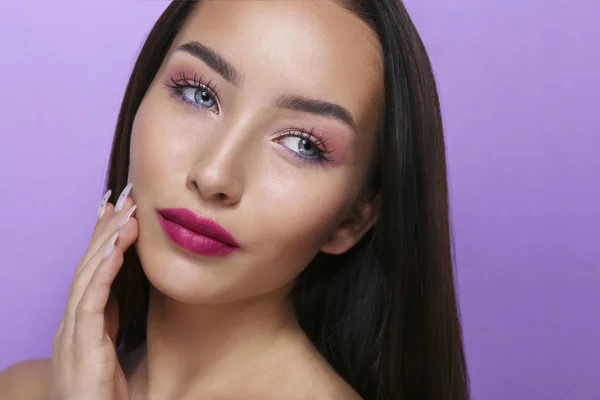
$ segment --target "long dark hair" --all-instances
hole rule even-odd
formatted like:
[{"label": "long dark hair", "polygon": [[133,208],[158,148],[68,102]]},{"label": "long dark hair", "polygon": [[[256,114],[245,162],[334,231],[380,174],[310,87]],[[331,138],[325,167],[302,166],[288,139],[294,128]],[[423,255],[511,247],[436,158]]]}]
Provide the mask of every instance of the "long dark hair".
[{"label": "long dark hair", "polygon": [[[379,221],[357,245],[342,255],[318,254],[298,278],[292,294],[299,322],[314,345],[337,372],[366,400],[465,400],[469,398],[467,372],[455,288],[448,198],[445,146],[437,91],[428,55],[412,22],[400,0],[343,0],[342,4],[369,24],[379,37],[383,51],[384,63],[385,103],[374,172],[373,189],[382,195]],[[131,128],[138,108],[176,36],[197,2],[193,1],[173,1],[155,24],[142,48],[128,83],[117,122],[106,185],[116,194],[127,184]],[[125,254],[125,262],[111,289],[119,304],[120,327],[117,342],[120,353],[127,353],[145,341],[149,286],[135,248],[131,247]]]}]

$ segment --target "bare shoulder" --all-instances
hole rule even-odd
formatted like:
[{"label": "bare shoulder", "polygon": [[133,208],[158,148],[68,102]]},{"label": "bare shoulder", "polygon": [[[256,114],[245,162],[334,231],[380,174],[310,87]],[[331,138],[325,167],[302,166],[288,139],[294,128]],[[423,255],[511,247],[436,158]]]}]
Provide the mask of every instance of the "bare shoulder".
[{"label": "bare shoulder", "polygon": [[45,400],[49,398],[51,387],[51,359],[39,359],[23,361],[12,365],[0,372],[0,391],[6,400],[19,400],[23,399],[40,400]]}]

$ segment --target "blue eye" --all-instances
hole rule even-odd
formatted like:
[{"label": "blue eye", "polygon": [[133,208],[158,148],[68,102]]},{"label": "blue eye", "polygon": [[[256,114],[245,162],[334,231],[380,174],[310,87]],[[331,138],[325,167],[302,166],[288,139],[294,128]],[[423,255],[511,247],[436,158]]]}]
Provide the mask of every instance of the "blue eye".
[{"label": "blue eye", "polygon": [[206,109],[216,108],[215,113],[219,113],[217,97],[216,96],[216,89],[211,87],[210,83],[203,83],[202,77],[199,78],[195,75],[190,79],[181,72],[179,81],[172,78],[171,77],[170,82],[165,82],[165,85],[181,100],[197,108]]},{"label": "blue eye", "polygon": [[181,95],[194,104],[206,108],[210,108],[217,104],[211,93],[207,90],[203,88],[190,87],[186,87],[179,90]]},{"label": "blue eye", "polygon": [[300,137],[294,136],[288,136],[281,139],[281,143],[286,147],[302,156],[306,158],[319,158],[321,152],[315,143],[308,139]]},{"label": "blue eye", "polygon": [[334,151],[327,149],[325,144],[326,140],[323,138],[315,134],[313,130],[307,131],[300,129],[289,129],[276,139],[276,141],[286,148],[296,157],[303,161],[307,162],[324,163],[334,161],[330,158],[330,154]]}]

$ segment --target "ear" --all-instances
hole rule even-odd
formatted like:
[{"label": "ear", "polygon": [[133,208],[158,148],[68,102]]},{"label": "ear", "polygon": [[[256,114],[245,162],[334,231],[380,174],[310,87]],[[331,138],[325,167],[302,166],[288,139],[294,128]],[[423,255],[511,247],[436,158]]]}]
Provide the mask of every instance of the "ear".
[{"label": "ear", "polygon": [[379,216],[381,201],[381,195],[378,193],[368,200],[358,203],[343,222],[338,227],[333,233],[329,240],[321,247],[321,251],[331,254],[341,254],[347,251],[355,245],[375,224]]}]

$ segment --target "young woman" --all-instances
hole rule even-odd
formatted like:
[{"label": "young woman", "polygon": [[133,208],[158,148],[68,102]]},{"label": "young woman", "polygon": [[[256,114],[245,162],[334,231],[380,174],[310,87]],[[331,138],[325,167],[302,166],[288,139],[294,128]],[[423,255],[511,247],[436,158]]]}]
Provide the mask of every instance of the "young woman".
[{"label": "young woman", "polygon": [[427,54],[400,0],[244,1],[172,2],[151,31],[135,65],[124,98],[115,133],[106,188],[89,248],[78,266],[63,319],[54,339],[52,360],[26,361],[9,368],[0,379],[0,392],[7,398],[99,399],[384,399],[468,399],[468,382],[454,285],[444,143],[437,93]]}]

